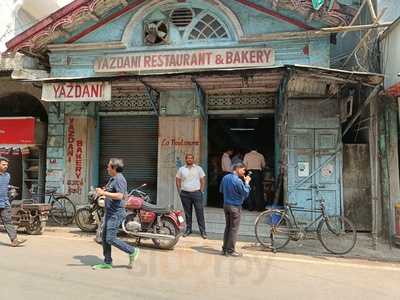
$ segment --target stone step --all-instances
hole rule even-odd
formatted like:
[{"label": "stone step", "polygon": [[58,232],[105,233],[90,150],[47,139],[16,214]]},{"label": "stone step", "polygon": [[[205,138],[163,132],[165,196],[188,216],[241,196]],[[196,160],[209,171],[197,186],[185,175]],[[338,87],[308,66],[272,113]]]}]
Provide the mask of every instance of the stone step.
[{"label": "stone step", "polygon": [[[225,229],[225,217],[223,209],[213,208],[205,208],[205,213],[206,229],[208,233],[215,234],[223,234]],[[239,230],[239,235],[250,236],[255,236],[254,229],[256,219],[260,212],[250,212],[243,209],[241,216],[241,220]],[[193,210],[193,224],[192,226],[194,231],[199,231],[198,228],[197,221]]]}]

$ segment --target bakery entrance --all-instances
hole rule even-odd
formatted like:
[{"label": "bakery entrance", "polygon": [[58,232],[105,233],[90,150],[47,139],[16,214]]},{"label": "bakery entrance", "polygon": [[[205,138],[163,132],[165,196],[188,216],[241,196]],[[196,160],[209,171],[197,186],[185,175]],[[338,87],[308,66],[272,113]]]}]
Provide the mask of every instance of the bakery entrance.
[{"label": "bakery entrance", "polygon": [[[231,163],[243,162],[246,155],[252,151],[256,151],[264,156],[265,166],[259,174],[259,183],[263,187],[258,189],[259,195],[258,201],[263,201],[263,207],[271,202],[274,194],[273,188],[274,184],[274,180],[273,176],[274,172],[275,158],[274,148],[275,142],[274,133],[275,129],[274,114],[261,114],[259,115],[226,115],[222,116],[210,115],[208,122],[208,189],[207,206],[214,207],[223,207],[223,201],[222,194],[219,193],[219,183],[224,174],[221,163],[224,153],[228,153]],[[245,204],[244,209],[257,210],[253,208]]]}]

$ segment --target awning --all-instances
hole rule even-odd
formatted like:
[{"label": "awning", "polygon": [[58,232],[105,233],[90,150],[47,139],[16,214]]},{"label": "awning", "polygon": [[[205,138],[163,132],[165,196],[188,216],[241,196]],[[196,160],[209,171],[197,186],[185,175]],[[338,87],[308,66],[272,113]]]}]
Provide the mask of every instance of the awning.
[{"label": "awning", "polygon": [[296,78],[305,80],[308,84],[319,83],[333,82],[337,84],[360,84],[373,87],[382,83],[384,76],[381,74],[349,71],[302,65],[287,65],[277,67],[244,69],[220,70],[196,71],[168,74],[146,75],[118,75],[86,78],[88,77],[54,77],[27,81],[33,81],[46,83],[59,82],[89,82],[93,81],[98,82],[111,82],[112,92],[112,96],[132,94],[140,94],[145,93],[146,88],[150,88],[159,92],[171,90],[184,89],[192,89],[197,85],[207,94],[246,93],[276,93],[281,83],[284,76],[290,72]]}]

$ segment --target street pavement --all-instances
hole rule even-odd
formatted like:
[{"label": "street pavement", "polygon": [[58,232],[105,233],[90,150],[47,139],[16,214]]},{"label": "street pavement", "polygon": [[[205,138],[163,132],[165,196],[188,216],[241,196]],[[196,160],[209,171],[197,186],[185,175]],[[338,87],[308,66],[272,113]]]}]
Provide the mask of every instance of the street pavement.
[{"label": "street pavement", "polygon": [[214,240],[203,240],[195,235],[181,240],[173,251],[162,251],[152,248],[150,244],[140,246],[140,255],[132,270],[127,269],[128,256],[113,248],[114,268],[111,270],[92,270],[91,265],[102,262],[102,248],[93,241],[93,236],[84,234],[75,229],[50,229],[40,236],[23,236],[29,239],[25,247],[13,248],[8,246],[9,241],[6,234],[0,232],[0,300],[68,299],[78,300],[95,299],[277,299],[400,299],[400,263],[371,261],[359,259],[298,255],[287,253],[274,253],[251,249],[244,243],[240,243],[240,249],[244,254],[243,258],[224,257],[219,254],[222,242]]}]

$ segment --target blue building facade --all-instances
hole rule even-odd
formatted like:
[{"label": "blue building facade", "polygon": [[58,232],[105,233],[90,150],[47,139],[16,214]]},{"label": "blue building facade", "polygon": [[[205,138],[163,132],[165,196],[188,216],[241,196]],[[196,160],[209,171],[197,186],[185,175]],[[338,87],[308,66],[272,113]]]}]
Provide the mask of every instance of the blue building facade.
[{"label": "blue building facade", "polygon": [[[243,153],[256,147],[266,158],[268,166],[264,178],[266,204],[271,204],[278,179],[282,177],[283,199],[296,202],[306,208],[316,208],[321,198],[325,199],[330,214],[343,214],[342,153],[342,98],[346,98],[348,79],[352,78],[352,84],[378,84],[380,79],[372,79],[366,75],[330,70],[331,36],[326,34],[295,34],[327,26],[348,24],[356,12],[356,6],[346,5],[339,1],[328,2],[319,10],[303,4],[298,10],[290,1],[247,1],[243,0],[129,1],[110,0],[106,1],[75,1],[26,33],[9,42],[10,50],[30,53],[48,61],[49,77],[43,80],[43,99],[49,101],[46,186],[71,194],[77,203],[84,203],[89,186],[102,185],[106,179],[105,165],[111,156],[123,157],[126,162],[125,172],[130,188],[146,181],[157,204],[179,207],[180,201],[174,184],[176,169],[183,164],[185,153],[194,153],[196,160],[207,171],[208,181],[207,206],[221,206],[217,191],[220,155],[229,147]],[[298,216],[309,221],[314,215],[304,212]]]}]

